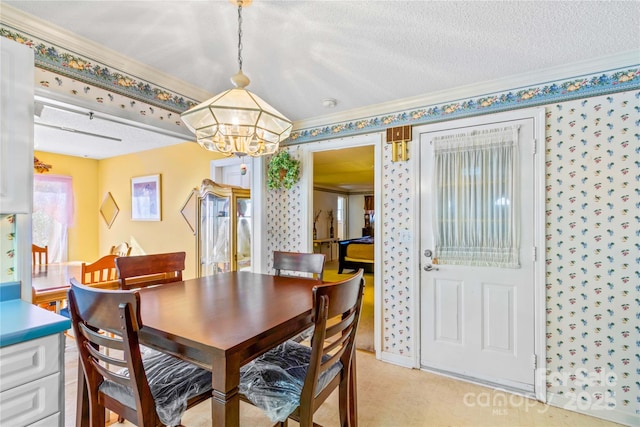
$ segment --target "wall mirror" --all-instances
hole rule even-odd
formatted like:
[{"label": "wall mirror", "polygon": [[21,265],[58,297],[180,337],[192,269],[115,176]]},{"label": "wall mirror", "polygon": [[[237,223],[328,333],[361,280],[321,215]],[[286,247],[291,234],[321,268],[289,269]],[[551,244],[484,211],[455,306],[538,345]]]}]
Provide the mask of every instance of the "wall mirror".
[{"label": "wall mirror", "polygon": [[190,193],[188,197],[180,211],[187,224],[191,230],[194,235],[196,232],[197,208],[197,190],[193,189]]},{"label": "wall mirror", "polygon": [[100,208],[100,212],[102,216],[105,221],[108,228],[112,228],[111,227],[114,221],[119,212],[119,209],[113,197],[110,192],[107,192],[102,203]]}]

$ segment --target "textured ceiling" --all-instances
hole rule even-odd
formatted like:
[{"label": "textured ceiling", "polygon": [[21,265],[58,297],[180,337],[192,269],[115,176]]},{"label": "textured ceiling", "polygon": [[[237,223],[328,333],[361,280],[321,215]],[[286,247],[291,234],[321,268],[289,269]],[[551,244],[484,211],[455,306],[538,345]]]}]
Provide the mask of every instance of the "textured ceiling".
[{"label": "textured ceiling", "polygon": [[[355,109],[443,91],[470,85],[533,73],[640,48],[640,2],[636,1],[306,1],[277,1],[255,0],[243,13],[243,70],[253,80],[249,88],[295,122],[339,113],[352,114]],[[201,99],[230,88],[229,77],[237,71],[237,10],[228,0],[204,1],[3,1],[7,4],[79,36],[79,40],[87,40],[122,54],[196,88],[196,92],[184,94]],[[324,98],[337,98],[337,106],[331,110],[321,106]],[[128,63],[112,64],[126,71]],[[154,82],[154,75],[138,76]],[[137,142],[133,141],[127,145],[133,150]]]},{"label": "textured ceiling", "polygon": [[374,183],[374,146],[364,146],[337,150],[319,151],[314,153],[313,157],[314,171],[314,187],[319,188],[337,189],[347,192],[372,192]]},{"label": "textured ceiling", "polygon": [[[249,88],[294,121],[328,114],[321,101],[328,97],[337,98],[338,106],[329,112],[343,111],[567,64],[640,47],[640,3],[636,1],[496,1],[266,1],[256,0],[243,12],[243,69],[252,81]],[[237,71],[237,11],[228,0],[207,1],[8,1],[4,2],[205,90],[211,95],[230,88],[229,77]]]}]

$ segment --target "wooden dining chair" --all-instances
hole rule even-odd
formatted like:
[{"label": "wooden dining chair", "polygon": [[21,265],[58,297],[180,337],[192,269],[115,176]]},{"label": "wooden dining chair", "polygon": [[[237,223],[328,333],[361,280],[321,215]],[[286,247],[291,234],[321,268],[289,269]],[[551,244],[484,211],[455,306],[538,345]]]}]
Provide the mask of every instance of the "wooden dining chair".
[{"label": "wooden dining chair", "polygon": [[312,273],[316,279],[322,282],[325,262],[325,254],[290,252],[274,251],[274,258],[273,267],[276,271],[276,275],[281,276],[290,274],[282,274],[282,271],[308,273]]},{"label": "wooden dining chair", "polygon": [[182,281],[182,272],[185,268],[185,264],[186,252],[175,252],[173,253],[164,253],[138,256],[118,257],[115,262],[118,273],[120,285],[120,289],[126,290],[138,288],[173,282]]},{"label": "wooden dining chair", "polygon": [[81,268],[81,276],[80,281],[84,284],[90,284],[115,280],[117,277],[117,272],[115,262],[117,255],[106,255],[92,263],[82,263]]},{"label": "wooden dining chair", "polygon": [[140,313],[140,295],[134,291],[112,291],[93,288],[81,284],[71,278],[71,287],[68,294],[70,312],[89,399],[90,426],[105,426],[105,409],[113,411],[138,426],[160,425],[177,426],[185,410],[212,397],[211,372],[161,352],[150,350],[141,353],[138,334],[143,325]]},{"label": "wooden dining chair", "polygon": [[32,263],[35,267],[36,264],[45,265],[49,264],[48,255],[48,245],[43,247],[32,244]]},{"label": "wooden dining chair", "polygon": [[354,275],[339,282],[319,284],[313,288],[313,306],[312,317],[315,328],[310,347],[289,340],[242,367],[239,391],[242,399],[262,408],[273,422],[279,422],[281,426],[286,426],[288,418],[298,421],[301,427],[312,427],[314,413],[335,389],[339,388],[339,404],[340,426],[345,427],[357,418],[356,406],[354,358],[356,333],[360,317],[364,289],[363,268]]},{"label": "wooden dining chair", "polygon": [[132,248],[127,242],[123,242],[123,243],[111,247],[110,252],[110,254],[120,256],[129,256],[131,252]]}]

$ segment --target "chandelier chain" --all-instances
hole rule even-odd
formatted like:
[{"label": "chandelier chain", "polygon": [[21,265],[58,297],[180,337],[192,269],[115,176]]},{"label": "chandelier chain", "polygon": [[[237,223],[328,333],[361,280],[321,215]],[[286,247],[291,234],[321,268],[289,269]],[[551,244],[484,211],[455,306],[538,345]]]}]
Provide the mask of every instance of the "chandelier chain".
[{"label": "chandelier chain", "polygon": [[238,5],[238,58],[239,70],[242,71],[242,16],[242,2],[239,2]]},{"label": "chandelier chain", "polygon": [[219,152],[227,156],[234,155],[241,157],[248,155],[254,157],[273,154],[278,150],[280,142],[289,137],[293,123],[257,96],[248,91],[246,87],[250,82],[249,78],[243,74],[242,43],[242,8],[251,4],[251,0],[229,0],[237,6],[238,28],[238,61],[239,71],[230,78],[235,87],[213,97],[182,113],[180,118],[196,136],[196,140],[204,149]]}]

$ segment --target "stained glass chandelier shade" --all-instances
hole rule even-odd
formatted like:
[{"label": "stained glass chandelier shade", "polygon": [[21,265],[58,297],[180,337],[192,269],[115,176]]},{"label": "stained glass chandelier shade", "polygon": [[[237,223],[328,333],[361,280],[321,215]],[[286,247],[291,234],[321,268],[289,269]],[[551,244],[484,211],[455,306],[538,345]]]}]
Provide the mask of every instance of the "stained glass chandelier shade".
[{"label": "stained glass chandelier shade", "polygon": [[250,81],[248,77],[242,73],[242,58],[241,54],[242,46],[242,6],[247,4],[246,0],[238,0],[238,52],[239,72],[230,79],[236,87],[219,94],[181,114],[181,119],[196,136],[196,140],[204,149],[220,152],[227,155],[236,155],[241,157],[245,155],[258,156],[274,153],[278,148],[280,143],[290,135],[292,128],[292,122],[258,96],[246,89]]}]

